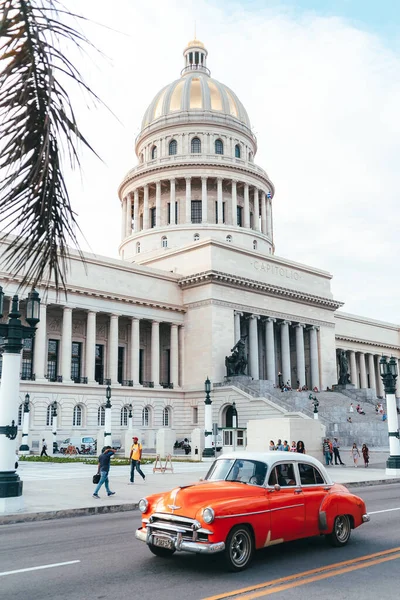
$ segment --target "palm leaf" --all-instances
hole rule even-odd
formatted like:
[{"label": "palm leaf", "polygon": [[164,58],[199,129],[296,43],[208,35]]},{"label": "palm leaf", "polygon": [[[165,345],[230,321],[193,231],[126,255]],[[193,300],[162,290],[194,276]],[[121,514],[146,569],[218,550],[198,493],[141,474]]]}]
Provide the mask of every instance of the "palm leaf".
[{"label": "palm leaf", "polygon": [[100,100],[84,82],[78,70],[67,57],[63,50],[68,42],[80,50],[92,44],[81,32],[68,25],[67,17],[76,17],[63,8],[56,0],[3,0],[0,24],[0,137],[1,142],[0,167],[2,178],[0,185],[0,223],[3,239],[13,233],[3,257],[6,266],[13,274],[22,276],[21,285],[36,286],[39,282],[47,288],[52,280],[57,290],[66,288],[70,244],[77,248],[82,259],[76,233],[79,227],[72,209],[64,175],[63,163],[67,157],[72,167],[79,166],[79,144],[95,152],[78,127],[65,82],[70,81],[82,88],[95,102]]}]

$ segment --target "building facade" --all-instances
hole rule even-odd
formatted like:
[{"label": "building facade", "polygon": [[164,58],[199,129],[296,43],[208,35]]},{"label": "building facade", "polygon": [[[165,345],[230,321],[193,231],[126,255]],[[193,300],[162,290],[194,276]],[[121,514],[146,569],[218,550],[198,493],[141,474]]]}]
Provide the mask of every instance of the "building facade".
[{"label": "building facade", "polygon": [[[225,358],[240,338],[244,339],[248,361],[247,375],[256,381],[267,381],[274,385],[290,382],[292,386],[325,389],[338,381],[337,353],[346,350],[351,381],[358,388],[375,390],[376,396],[383,396],[378,363],[381,354],[400,357],[400,327],[340,312],[341,303],[332,297],[330,273],[278,257],[273,240],[273,202],[275,189],[266,172],[256,164],[257,143],[245,109],[234,92],[211,76],[207,64],[207,50],[199,40],[192,40],[184,50],[184,62],[180,78],[161,89],[147,109],[136,142],[137,165],[126,174],[118,190],[121,207],[120,261],[86,254],[86,269],[72,251],[67,300],[60,299],[52,288],[45,295],[42,290],[41,318],[34,342],[27,340],[22,355],[20,425],[24,395],[30,393],[30,437],[35,446],[44,434],[52,430],[52,406],[56,403],[58,438],[82,434],[95,435],[104,425],[105,385],[112,387],[112,438],[123,441],[132,411],[133,426],[148,447],[154,447],[157,430],[165,426],[175,430],[179,438],[204,425],[204,381],[208,375],[214,384],[222,383],[226,374]],[[214,392],[213,420],[224,427],[233,398],[238,406],[242,428],[255,413],[246,391],[225,385]],[[6,294],[6,306],[18,288],[19,280],[2,267],[0,282]],[[271,404],[259,402],[256,413],[260,418],[271,415]]]}]

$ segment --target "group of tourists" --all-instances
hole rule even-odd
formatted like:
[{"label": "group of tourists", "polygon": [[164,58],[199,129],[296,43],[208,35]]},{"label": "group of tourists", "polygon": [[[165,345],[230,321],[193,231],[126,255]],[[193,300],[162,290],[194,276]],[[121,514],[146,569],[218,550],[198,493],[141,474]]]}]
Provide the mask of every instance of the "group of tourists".
[{"label": "group of tourists", "polygon": [[[356,442],[354,442],[352,447],[351,449],[351,453],[353,460],[354,466],[357,467],[358,465],[358,461],[360,458],[360,452],[357,446]],[[369,450],[368,446],[364,443],[363,442],[361,450],[361,454],[363,458],[365,468],[369,467]]]},{"label": "group of tourists", "polygon": [[[322,446],[322,450],[325,460],[325,465],[328,466],[333,465],[333,460],[335,460],[335,465],[344,465],[341,458],[339,448],[340,448],[339,443],[337,438],[334,438],[332,442],[329,438],[324,438]],[[357,446],[356,442],[354,442],[350,451],[354,466],[358,467],[358,462],[362,455],[364,462],[364,466],[367,468],[369,464],[369,449],[366,443],[362,444],[361,453]]]},{"label": "group of tourists", "polygon": [[295,452],[299,453],[306,454],[304,443],[300,439],[297,443],[293,440],[290,447],[287,440],[282,441],[280,438],[277,442],[276,445],[273,440],[270,440],[269,451],[280,451]]}]

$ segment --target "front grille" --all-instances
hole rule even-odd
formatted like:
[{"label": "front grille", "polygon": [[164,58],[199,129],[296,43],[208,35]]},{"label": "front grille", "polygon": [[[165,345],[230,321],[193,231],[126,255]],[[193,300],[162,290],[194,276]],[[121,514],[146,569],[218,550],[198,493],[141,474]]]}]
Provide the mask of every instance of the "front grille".
[{"label": "front grille", "polygon": [[183,540],[188,541],[199,541],[208,542],[208,536],[214,532],[201,527],[200,523],[195,520],[177,515],[158,513],[154,513],[150,518],[147,527],[151,532],[153,534],[165,534],[174,535],[181,534]]}]

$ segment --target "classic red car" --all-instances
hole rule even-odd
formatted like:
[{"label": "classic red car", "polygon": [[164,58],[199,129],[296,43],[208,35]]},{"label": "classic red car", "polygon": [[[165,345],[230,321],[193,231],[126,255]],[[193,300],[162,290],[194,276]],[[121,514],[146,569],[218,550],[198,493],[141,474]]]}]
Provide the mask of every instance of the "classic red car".
[{"label": "classic red car", "polygon": [[147,543],[152,553],[158,556],[167,557],[178,551],[210,554],[221,553],[229,570],[240,571],[248,566],[255,550],[291,540],[324,534],[334,546],[342,546],[347,543],[354,528],[369,520],[364,501],[351,493],[345,486],[333,483],[323,465],[313,457],[301,454],[282,452],[257,453],[237,452],[230,454],[224,454],[213,462],[205,480],[160,494],[156,494],[140,500],[139,507],[142,513],[142,527],[136,531],[136,538]]}]

